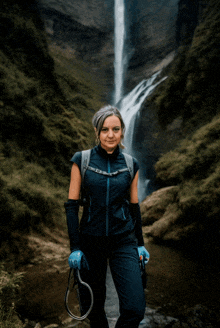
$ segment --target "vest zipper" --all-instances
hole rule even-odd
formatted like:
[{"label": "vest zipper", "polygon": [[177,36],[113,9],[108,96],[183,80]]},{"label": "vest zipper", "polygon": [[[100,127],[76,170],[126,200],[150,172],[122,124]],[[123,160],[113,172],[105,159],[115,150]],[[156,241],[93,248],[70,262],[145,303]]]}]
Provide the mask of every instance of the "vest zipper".
[{"label": "vest zipper", "polygon": [[[108,176],[107,181],[107,188],[106,203],[106,236],[108,236],[109,230],[109,206],[108,208],[109,204],[109,193],[110,189],[109,191],[110,185],[110,179]],[[108,173],[110,173],[110,162],[108,158]]]}]

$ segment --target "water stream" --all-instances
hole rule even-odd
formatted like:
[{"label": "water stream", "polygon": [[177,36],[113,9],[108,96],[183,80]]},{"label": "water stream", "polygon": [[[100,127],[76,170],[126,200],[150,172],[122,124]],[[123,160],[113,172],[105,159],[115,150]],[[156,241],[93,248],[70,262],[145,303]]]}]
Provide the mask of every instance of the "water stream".
[{"label": "water stream", "polygon": [[[219,313],[220,303],[220,281],[219,268],[204,262],[200,263],[196,261],[180,251],[164,246],[149,243],[146,246],[152,256],[146,267],[148,278],[146,293],[146,300],[147,308],[155,309],[159,308],[161,313],[174,317],[178,316],[185,308],[194,307],[199,304],[205,306],[214,312]],[[119,308],[117,294],[114,287],[112,279],[108,269],[107,278],[107,296],[105,305],[110,327],[113,328],[119,315]],[[148,314],[139,326],[143,328],[150,327],[145,324]]]},{"label": "water stream", "polygon": [[115,0],[114,15],[115,19],[114,44],[115,59],[114,64],[114,71],[115,75],[114,82],[115,80],[114,102],[115,104],[122,98],[123,94],[123,84],[125,64],[126,58],[124,54],[125,35],[125,9],[124,0]]},{"label": "water stream", "polygon": [[[114,32],[115,58],[114,62],[115,74],[114,104],[118,107],[122,115],[126,128],[124,139],[125,151],[135,157],[134,150],[135,145],[133,143],[135,125],[135,121],[141,107],[146,98],[150,95],[157,86],[159,84],[167,78],[165,77],[158,81],[157,78],[160,73],[160,70],[147,80],[145,79],[138,84],[130,93],[123,97],[123,92],[124,78],[126,67],[126,61],[125,40],[126,36],[125,15],[125,7],[124,0],[115,0],[114,15],[115,13],[115,28]],[[142,201],[150,192],[149,184],[150,180],[144,173],[140,164],[139,181],[139,200]]]},{"label": "water stream", "polygon": [[155,81],[157,77],[160,73],[160,70],[147,80],[144,80],[137,85],[132,91],[121,100],[119,106],[121,114],[125,123],[126,129],[124,140],[124,144],[126,148],[126,152],[127,152],[133,155],[133,137],[134,133],[135,119],[144,101],[162,81],[166,79],[165,77],[156,82]]},{"label": "water stream", "polygon": [[[147,304],[151,307],[163,307],[167,309],[167,313],[175,315],[179,308],[194,306],[197,304],[202,304],[214,310],[218,311],[220,307],[219,293],[220,279],[219,270],[211,267],[205,263],[198,263],[180,252],[174,249],[158,245],[150,244],[147,246],[151,255],[151,259],[148,265],[148,271]],[[167,78],[157,79],[160,73],[160,70],[147,80],[142,81],[129,93],[123,97],[123,81],[125,73],[125,60],[124,47],[126,31],[125,28],[125,10],[123,0],[115,0],[115,84],[114,103],[119,108],[126,125],[126,131],[124,141],[126,147],[125,151],[134,156],[135,145],[133,143],[135,121],[143,103],[146,99],[160,83]],[[139,200],[142,201],[149,193],[148,185],[150,181],[140,169],[139,190]],[[112,294],[112,290],[110,287],[109,304],[107,298],[107,306],[109,306],[108,314],[112,313],[113,322],[118,313],[117,307],[112,308],[113,302],[115,305],[117,301],[111,302]]]},{"label": "water stream", "polygon": [[[135,121],[140,109],[142,105],[145,100],[161,82],[165,80],[168,77],[164,77],[158,81],[157,78],[160,73],[160,70],[147,80],[144,80],[137,85],[130,93],[123,98],[121,100],[118,104],[121,114],[125,123],[126,129],[124,138],[125,152],[135,156],[134,151],[135,146],[133,143],[134,132],[135,126]],[[138,190],[139,188],[139,200],[141,201],[150,193],[148,187],[150,180],[144,173],[140,167]]]}]

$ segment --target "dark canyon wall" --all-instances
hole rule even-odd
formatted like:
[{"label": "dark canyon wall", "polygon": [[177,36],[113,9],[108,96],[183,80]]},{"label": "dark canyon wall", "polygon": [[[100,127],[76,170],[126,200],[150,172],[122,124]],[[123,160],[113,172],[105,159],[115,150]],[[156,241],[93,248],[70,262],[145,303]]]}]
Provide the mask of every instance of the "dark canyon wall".
[{"label": "dark canyon wall", "polygon": [[[134,145],[135,155],[141,162],[145,173],[148,178],[153,179],[155,175],[154,165],[160,157],[163,154],[175,148],[183,138],[187,137],[192,131],[186,129],[180,109],[184,107],[183,102],[173,106],[175,115],[172,115],[171,101],[167,107],[167,110],[163,116],[158,112],[158,108],[156,108],[153,98],[163,92],[163,86],[161,85],[156,96],[155,94],[144,103],[137,119],[134,134]],[[190,48],[196,27],[204,20],[203,14],[209,2],[201,0],[180,0],[178,3],[178,11],[174,28],[175,32],[176,42],[177,47],[175,52],[176,58],[179,57],[178,61],[181,62],[180,68],[185,65],[184,58],[181,54],[180,48]],[[166,84],[171,74],[171,69],[168,68],[163,74],[167,74],[168,79],[163,83]],[[183,71],[176,69],[175,74],[178,80],[183,73]],[[170,99],[174,98],[174,93],[175,87],[171,87]],[[176,88],[176,92],[181,89],[174,77]],[[179,65],[173,63],[172,64],[177,66]],[[157,65],[154,69],[161,65]],[[163,39],[168,41],[168,38]]]},{"label": "dark canyon wall", "polygon": [[[127,73],[125,77],[125,94],[145,78],[149,77],[152,73],[171,62],[179,45],[183,45],[191,42],[195,28],[200,20],[204,4],[203,0],[159,0],[155,1],[149,0],[126,0],[126,52],[129,59]],[[114,0],[83,0],[79,1],[63,0],[40,0],[40,10],[52,45],[61,48],[72,57],[76,56],[89,63],[92,70],[105,81],[105,89],[104,100],[111,102],[114,82]],[[165,129],[161,129],[155,109],[149,103],[141,112],[136,127],[134,146],[137,157],[142,159],[147,176],[151,178],[154,174],[153,166],[161,154],[173,148],[183,136],[181,117],[176,120]]]},{"label": "dark canyon wall", "polygon": [[[185,45],[191,42],[195,28],[200,22],[205,4],[204,0],[159,0],[155,1],[149,0],[125,0],[126,10],[126,53],[129,59],[127,73],[125,77],[125,94],[145,78],[147,78],[154,72],[170,63],[179,46]],[[111,102],[114,82],[114,0],[83,0],[79,1],[63,0],[40,0],[40,8],[52,46],[56,46],[62,49],[71,56],[76,56],[89,63],[92,70],[105,81],[105,89],[104,100]],[[154,173],[153,166],[161,154],[173,148],[184,135],[182,128],[182,120],[180,116],[165,129],[161,129],[155,109],[149,104],[145,104],[137,122],[135,133],[134,147],[138,158],[141,157],[148,176],[152,177]]]},{"label": "dark canyon wall", "polygon": [[[44,20],[47,32],[53,44],[62,48],[73,55],[78,56],[90,64],[93,70],[106,78],[107,94],[113,90],[114,76],[114,0],[92,0],[70,1],[58,0],[54,1],[50,0],[40,0],[41,13]],[[177,17],[178,5],[178,0],[160,0],[156,1],[146,0],[128,0],[126,3],[126,19],[127,33],[126,48],[129,59],[128,73],[126,77],[127,84],[127,90],[129,90],[138,82],[151,74],[157,64],[176,48],[176,38],[175,25]]]}]

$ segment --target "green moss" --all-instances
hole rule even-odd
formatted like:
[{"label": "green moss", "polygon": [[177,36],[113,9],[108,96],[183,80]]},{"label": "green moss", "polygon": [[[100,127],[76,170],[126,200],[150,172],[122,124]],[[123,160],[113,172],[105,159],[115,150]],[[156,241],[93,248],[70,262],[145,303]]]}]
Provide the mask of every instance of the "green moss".
[{"label": "green moss", "polygon": [[17,274],[10,273],[10,274],[4,269],[3,265],[0,265],[0,323],[2,328],[22,328],[23,326],[22,322],[19,320],[15,310],[14,302],[18,296],[18,292],[20,288],[20,284],[22,279],[22,275],[21,273]]},{"label": "green moss", "polygon": [[1,224],[6,225],[10,224],[11,230],[26,230],[28,231],[32,229],[40,230],[43,224],[47,224],[52,225],[56,223],[56,219],[60,214],[63,208],[63,202],[67,196],[67,189],[63,188],[68,186],[68,180],[60,175],[59,176],[54,168],[48,175],[48,170],[38,164],[20,160],[20,162],[18,157],[6,159],[2,162],[2,166],[0,174],[2,188],[1,213]]},{"label": "green moss", "polygon": [[181,183],[188,179],[194,178],[195,179],[202,179],[209,176],[215,169],[216,165],[220,165],[220,156],[219,152],[220,142],[219,138],[220,130],[220,118],[217,116],[210,122],[195,132],[191,139],[186,139],[182,141],[179,147],[161,157],[161,158],[156,165],[157,177],[168,184],[177,183]]},{"label": "green moss", "polygon": [[54,60],[55,70],[58,81],[62,92],[69,101],[71,105],[71,109],[74,109],[77,115],[78,115],[84,119],[87,115],[87,120],[92,117],[95,111],[100,108],[103,104],[100,100],[100,94],[103,94],[103,88],[88,65],[84,63],[73,55],[69,57],[66,53],[58,49],[50,47],[50,53]]},{"label": "green moss", "polygon": [[[31,254],[28,250],[25,239],[25,234],[32,230],[42,232],[45,226],[66,228],[65,212],[63,205],[68,196],[69,181],[71,165],[70,159],[76,151],[88,148],[94,145],[94,133],[91,122],[94,112],[102,106],[100,99],[102,90],[96,83],[92,73],[82,62],[73,58],[69,59],[62,54],[48,50],[43,24],[39,18],[35,1],[31,0],[29,4],[25,4],[21,1],[11,0],[10,4],[5,2],[1,6],[1,22],[3,29],[0,39],[1,46],[0,59],[0,141],[1,158],[0,179],[1,188],[0,193],[0,256],[6,259],[10,253],[16,252],[15,264],[27,261]],[[22,252],[18,251],[22,244]]]},{"label": "green moss", "polygon": [[17,0],[13,0],[13,1],[1,3],[1,9],[0,13],[2,33],[0,38],[1,48],[5,54],[10,58],[17,67],[30,77],[39,78],[43,81],[48,81],[48,77],[50,79],[55,83],[53,76],[53,59],[49,56],[47,47],[46,36],[40,16],[38,12],[37,3],[35,0],[29,1],[28,5]]},{"label": "green moss", "polygon": [[191,222],[199,221],[203,226],[207,226],[207,234],[213,233],[215,235],[219,233],[220,225],[219,217],[220,213],[219,203],[220,193],[220,142],[219,138],[220,132],[220,117],[216,116],[212,121],[201,128],[189,139],[184,140],[179,147],[163,156],[156,164],[157,177],[160,182],[165,185],[170,185],[174,184],[179,185],[178,200],[178,205],[182,212],[185,225]]},{"label": "green moss", "polygon": [[158,111],[159,120],[161,125],[165,126],[171,122],[177,117],[181,115],[183,117],[185,126],[190,129],[194,129],[204,124],[214,116],[219,113],[220,108],[219,103],[220,67],[219,59],[220,55],[219,41],[220,37],[220,18],[219,1],[211,0],[204,13],[203,18],[195,31],[191,44],[184,47],[179,48],[177,55],[168,74],[169,76],[157,92],[154,98],[154,101]]}]

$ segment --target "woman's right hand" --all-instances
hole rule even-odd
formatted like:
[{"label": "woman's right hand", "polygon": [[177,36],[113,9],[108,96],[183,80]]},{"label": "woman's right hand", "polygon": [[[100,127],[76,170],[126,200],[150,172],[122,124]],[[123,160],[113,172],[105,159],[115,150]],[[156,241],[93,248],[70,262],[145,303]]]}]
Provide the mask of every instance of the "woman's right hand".
[{"label": "woman's right hand", "polygon": [[89,266],[85,256],[83,252],[79,250],[75,250],[77,251],[73,251],[70,255],[68,261],[70,268],[78,269],[80,270],[82,266],[83,267],[87,269],[89,269]]}]

